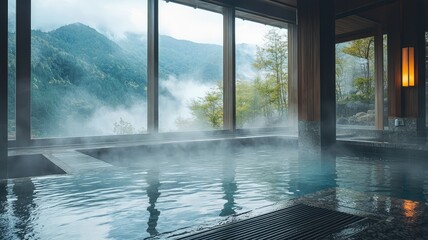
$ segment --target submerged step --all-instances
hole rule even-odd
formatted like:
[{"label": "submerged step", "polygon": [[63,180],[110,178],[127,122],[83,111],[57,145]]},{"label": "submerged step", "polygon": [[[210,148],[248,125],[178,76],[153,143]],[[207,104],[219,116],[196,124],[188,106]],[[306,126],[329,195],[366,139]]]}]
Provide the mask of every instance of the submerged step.
[{"label": "submerged step", "polygon": [[90,156],[77,151],[69,151],[67,152],[61,152],[57,153],[45,154],[50,160],[70,174],[75,173],[85,172],[104,169],[113,167],[114,166],[98,159],[94,158]]},{"label": "submerged step", "polygon": [[65,174],[66,172],[62,169],[53,163],[41,154],[33,154],[29,155],[8,156],[8,166],[7,164],[8,171],[8,178],[13,178],[32,177],[49,175],[58,174]]}]

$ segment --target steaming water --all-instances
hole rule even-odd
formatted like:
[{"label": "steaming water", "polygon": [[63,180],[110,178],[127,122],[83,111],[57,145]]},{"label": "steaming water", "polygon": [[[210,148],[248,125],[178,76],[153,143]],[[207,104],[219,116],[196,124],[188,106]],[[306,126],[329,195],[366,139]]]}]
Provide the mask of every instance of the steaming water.
[{"label": "steaming water", "polygon": [[351,157],[339,157],[330,160],[304,159],[291,150],[271,150],[243,149],[232,153],[184,154],[180,157],[171,154],[167,159],[158,156],[146,157],[135,157],[114,162],[118,167],[113,171],[96,171],[79,175],[71,175],[16,179],[0,185],[0,239],[141,239],[153,235],[208,222],[218,222],[230,215],[237,214],[275,203],[282,202],[309,193],[333,187],[338,187],[422,201],[428,198],[428,167],[426,163],[406,164],[401,162]]}]

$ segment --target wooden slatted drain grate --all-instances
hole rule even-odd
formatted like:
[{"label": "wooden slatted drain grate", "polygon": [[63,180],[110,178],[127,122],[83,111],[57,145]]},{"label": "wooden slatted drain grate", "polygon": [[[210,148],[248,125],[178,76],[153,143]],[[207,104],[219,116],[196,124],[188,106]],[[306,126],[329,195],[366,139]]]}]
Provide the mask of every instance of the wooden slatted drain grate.
[{"label": "wooden slatted drain grate", "polygon": [[240,221],[189,235],[179,238],[180,239],[229,239],[319,239],[339,231],[348,225],[365,219],[365,218],[349,214],[321,208],[309,206],[303,204],[299,204],[294,206]]}]

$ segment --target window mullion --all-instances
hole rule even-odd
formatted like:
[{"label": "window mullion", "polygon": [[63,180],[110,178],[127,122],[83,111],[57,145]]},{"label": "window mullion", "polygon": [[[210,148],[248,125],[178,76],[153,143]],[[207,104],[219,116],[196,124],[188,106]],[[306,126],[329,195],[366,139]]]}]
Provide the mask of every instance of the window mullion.
[{"label": "window mullion", "polygon": [[8,121],[7,117],[8,105],[8,44],[8,1],[6,0],[4,1],[0,1],[0,54],[0,107],[0,179],[7,178],[7,171],[8,139]]},{"label": "window mullion", "polygon": [[31,0],[17,0],[16,3],[16,78],[16,138],[18,146],[29,146],[31,139],[31,72]]},{"label": "window mullion", "polygon": [[224,129],[229,130],[236,131],[236,88],[235,84],[236,80],[235,73],[235,9],[231,7],[224,9],[224,30],[223,65],[224,63],[223,72],[223,88],[224,94],[223,104],[224,118],[223,116],[224,124]]},{"label": "window mullion", "polygon": [[158,0],[148,0],[148,59],[147,63],[148,73],[147,94],[148,104],[148,133],[157,133],[159,129],[159,88],[158,89],[159,83],[158,71],[159,65],[159,50],[158,52],[159,44],[159,13],[159,4]]}]

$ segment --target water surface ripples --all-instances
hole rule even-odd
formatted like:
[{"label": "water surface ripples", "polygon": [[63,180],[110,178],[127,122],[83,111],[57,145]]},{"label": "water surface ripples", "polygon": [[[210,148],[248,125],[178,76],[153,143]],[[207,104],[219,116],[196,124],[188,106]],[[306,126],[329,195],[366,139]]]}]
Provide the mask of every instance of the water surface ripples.
[{"label": "water surface ripples", "polygon": [[242,149],[226,153],[190,154],[165,158],[160,156],[140,156],[115,162],[115,158],[105,159],[118,167],[113,171],[95,171],[83,174],[16,179],[0,183],[0,239],[140,239],[186,227],[212,222],[220,221],[228,216],[245,212],[328,188],[337,187],[364,192],[374,192],[384,195],[420,201],[425,201],[428,197],[428,167],[426,163],[411,164],[400,161],[388,161],[374,158],[368,159],[353,157],[337,157],[330,159],[309,159],[299,156],[294,150],[262,149]]}]

